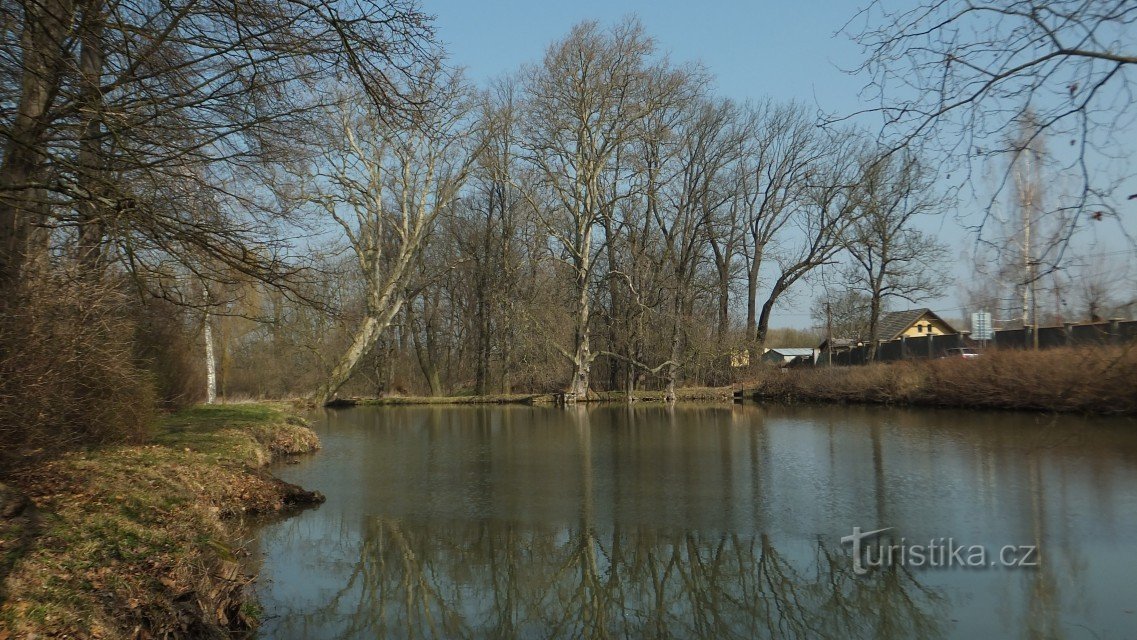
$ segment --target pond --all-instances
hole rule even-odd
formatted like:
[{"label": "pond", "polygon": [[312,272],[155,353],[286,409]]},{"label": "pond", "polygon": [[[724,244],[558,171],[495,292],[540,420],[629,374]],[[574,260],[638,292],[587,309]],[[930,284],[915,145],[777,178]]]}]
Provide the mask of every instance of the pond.
[{"label": "pond", "polygon": [[560,409],[516,406],[357,408],[326,412],[314,425],[325,446],[320,453],[274,469],[278,477],[327,494],[326,504],[259,528],[254,553],[266,619],[261,638],[502,637],[850,638],[1131,637],[1137,626],[1137,422],[1010,413],[846,407],[784,407],[725,405],[636,406],[606,405]]}]

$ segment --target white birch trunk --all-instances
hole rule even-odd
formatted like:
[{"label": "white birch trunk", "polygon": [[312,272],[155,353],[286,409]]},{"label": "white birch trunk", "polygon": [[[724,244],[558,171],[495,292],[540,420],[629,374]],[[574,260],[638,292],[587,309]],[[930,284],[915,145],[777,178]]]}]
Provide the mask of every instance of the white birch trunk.
[{"label": "white birch trunk", "polygon": [[216,363],[211,326],[207,313],[204,320],[204,332],[206,363],[207,389],[207,393],[206,404],[214,404],[216,401]]}]

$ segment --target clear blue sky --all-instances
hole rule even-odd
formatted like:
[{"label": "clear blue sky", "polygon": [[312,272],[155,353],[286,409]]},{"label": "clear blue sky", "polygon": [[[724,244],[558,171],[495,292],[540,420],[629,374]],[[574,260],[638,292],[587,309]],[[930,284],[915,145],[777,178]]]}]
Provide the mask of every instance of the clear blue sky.
[{"label": "clear blue sky", "polygon": [[[737,100],[759,99],[796,100],[829,113],[848,114],[870,106],[858,96],[865,80],[842,72],[860,62],[860,48],[838,31],[856,14],[859,2],[826,0],[808,2],[752,0],[690,2],[675,0],[585,0],[556,2],[512,0],[423,0],[423,10],[436,16],[437,35],[449,52],[451,64],[466,68],[469,78],[479,84],[540,60],[549,44],[565,36],[574,24],[592,18],[609,25],[628,15],[636,15],[661,49],[677,62],[699,61],[717,80],[717,94]],[[972,238],[964,231],[956,216],[948,215],[921,225],[952,247],[952,255],[960,257],[954,266],[955,275],[962,280],[971,271],[962,253],[972,247]],[[815,293],[805,284],[774,316],[773,326],[809,326],[808,308]],[[1111,231],[1091,228],[1079,244],[1094,243],[1113,252],[1129,246],[1112,242]],[[924,303],[950,317],[958,315],[957,289],[953,286],[944,297]]]},{"label": "clear blue sky", "polygon": [[512,0],[425,0],[423,9],[436,15],[438,34],[447,47],[455,64],[466,67],[474,80],[481,81],[515,69],[523,63],[539,61],[549,43],[565,36],[573,24],[593,18],[611,24],[628,15],[636,15],[663,51],[669,51],[675,61],[701,61],[717,78],[721,95],[737,99],[797,99],[835,111],[855,110],[860,104],[856,96],[861,81],[838,71],[837,64],[847,65],[858,59],[858,48],[843,36],[833,36],[856,10],[851,2],[709,1],[698,3],[674,0],[642,1],[635,0],[555,2]]}]

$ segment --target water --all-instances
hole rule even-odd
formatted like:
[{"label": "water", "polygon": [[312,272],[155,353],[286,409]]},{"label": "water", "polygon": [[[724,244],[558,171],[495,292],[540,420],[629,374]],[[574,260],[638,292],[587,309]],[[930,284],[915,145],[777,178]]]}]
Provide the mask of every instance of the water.
[{"label": "water", "polygon": [[[325,450],[275,470],[281,478],[327,494],[326,504],[258,530],[259,595],[267,610],[263,638],[486,637],[774,637],[955,638],[1018,637],[1121,638],[1137,636],[1137,422],[1001,413],[832,407],[687,406],[634,408],[612,405],[567,410],[523,407],[365,408],[331,411],[315,425]],[[1035,546],[1037,566],[960,567],[946,556],[916,567],[912,557],[857,575],[851,546],[840,541],[854,529],[885,528],[894,545],[982,545],[990,564],[1011,544],[1010,564]]]}]

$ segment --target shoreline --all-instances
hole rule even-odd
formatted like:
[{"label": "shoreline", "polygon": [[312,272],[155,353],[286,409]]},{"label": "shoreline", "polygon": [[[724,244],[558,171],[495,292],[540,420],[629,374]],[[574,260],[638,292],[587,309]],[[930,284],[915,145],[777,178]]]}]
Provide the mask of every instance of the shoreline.
[{"label": "shoreline", "polygon": [[[749,378],[729,387],[684,387],[676,390],[677,402],[731,402],[741,400],[778,403],[845,404],[1026,411],[1096,415],[1137,415],[1137,345],[991,351],[976,359],[913,360],[852,366],[759,369]],[[329,407],[518,404],[544,406],[558,405],[558,394],[531,393],[476,396],[407,396],[341,399]],[[592,392],[577,404],[630,402],[626,391]],[[636,403],[664,403],[664,391],[635,391],[630,401]]]},{"label": "shoreline", "polygon": [[[436,405],[447,406],[470,405],[503,405],[508,404],[538,406],[552,406],[558,404],[558,393],[518,393],[514,394],[501,394],[458,396],[395,396],[378,398],[358,397],[338,399],[327,406],[331,408],[358,406],[419,406]],[[737,388],[733,386],[719,387],[685,387],[676,389],[677,401],[731,402]],[[586,404],[628,401],[628,393],[623,391],[590,392],[588,400],[578,400],[575,404]],[[654,403],[664,403],[664,390],[643,390],[633,392],[631,400],[635,402]]]},{"label": "shoreline", "polygon": [[148,442],[135,445],[116,445],[71,453],[4,473],[0,514],[0,637],[160,637],[164,635],[221,638],[250,633],[258,626],[259,607],[248,585],[254,577],[245,572],[235,534],[242,518],[288,511],[324,501],[323,496],[277,479],[266,469],[274,460],[311,453],[321,447],[315,434],[283,404],[202,405],[167,416]]}]

